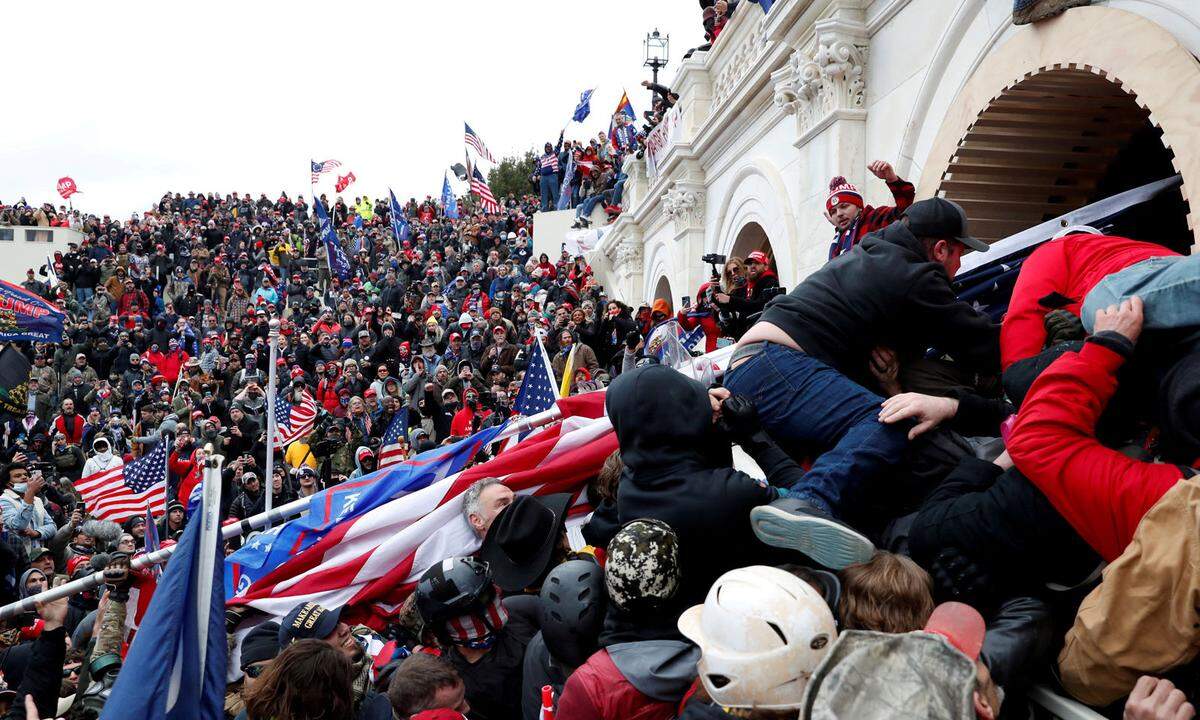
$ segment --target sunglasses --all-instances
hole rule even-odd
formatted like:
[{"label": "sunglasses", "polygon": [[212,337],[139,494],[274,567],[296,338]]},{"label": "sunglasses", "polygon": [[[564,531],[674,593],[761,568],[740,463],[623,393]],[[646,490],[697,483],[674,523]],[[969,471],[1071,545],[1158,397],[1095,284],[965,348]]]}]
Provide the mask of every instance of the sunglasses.
[{"label": "sunglasses", "polygon": [[264,672],[265,672],[268,666],[264,664],[254,664],[241,669],[248,678],[256,679]]}]

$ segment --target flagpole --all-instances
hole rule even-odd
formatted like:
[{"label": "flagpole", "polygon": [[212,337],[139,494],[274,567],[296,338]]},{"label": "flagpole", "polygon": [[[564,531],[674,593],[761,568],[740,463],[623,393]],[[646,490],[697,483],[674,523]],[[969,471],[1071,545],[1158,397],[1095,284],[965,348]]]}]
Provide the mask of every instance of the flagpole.
[{"label": "flagpole", "polygon": [[[48,602],[98,587],[104,583],[104,572],[96,572],[89,576],[72,581],[0,608],[0,621],[23,613],[36,611],[38,604]],[[241,521],[220,526],[221,537],[225,540],[245,535],[252,531],[264,528],[274,523],[302,514],[310,509],[310,498],[302,498]],[[557,405],[547,410],[528,417],[515,419],[513,427],[504,432],[524,433],[561,419],[562,412]],[[135,570],[167,562],[178,546],[172,545],[154,552],[136,557],[131,564],[131,569]],[[214,484],[219,484],[219,474],[220,460],[215,465],[217,469]],[[211,465],[206,464],[206,476]],[[207,463],[215,456],[210,456]]]},{"label": "flagpole", "polygon": [[[197,616],[199,659],[198,666],[204,669],[208,646],[207,639],[211,609],[211,603],[203,600],[211,597],[214,573],[218,555],[223,557],[217,540],[221,533],[220,520],[220,505],[222,485],[221,470],[223,456],[213,454],[213,448],[210,443],[206,449],[202,487],[202,507],[199,518],[193,518],[193,522],[199,520],[203,522],[199,536],[198,557],[196,567],[196,597],[200,599],[196,606]],[[268,488],[268,503],[270,497]]]},{"label": "flagpole", "polygon": [[273,507],[273,485],[274,455],[277,425],[275,411],[277,399],[276,385],[277,381],[277,373],[276,366],[278,354],[278,346],[280,330],[280,321],[276,318],[271,318],[268,333],[269,352],[268,386],[267,399],[267,451],[265,465],[265,513],[269,515]]}]

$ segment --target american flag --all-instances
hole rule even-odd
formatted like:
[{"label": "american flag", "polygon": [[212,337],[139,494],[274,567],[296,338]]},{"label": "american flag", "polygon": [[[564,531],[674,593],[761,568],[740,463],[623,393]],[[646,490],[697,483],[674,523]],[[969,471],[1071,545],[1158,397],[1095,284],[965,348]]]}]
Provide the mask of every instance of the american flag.
[{"label": "american flag", "polygon": [[480,157],[494,163],[496,162],[495,158],[486,147],[478,136],[467,123],[464,122],[465,132],[465,142],[478,153]]},{"label": "american flag", "polygon": [[317,406],[311,394],[306,389],[301,391],[301,402],[292,404],[285,393],[278,393],[275,406],[276,432],[276,447],[282,448],[310,432],[314,424],[317,413]]},{"label": "american flag", "polygon": [[547,353],[540,337],[536,341],[536,351],[533,352],[521,386],[514,404],[514,410],[521,415],[530,416],[550,409],[558,399]]},{"label": "american flag", "polygon": [[152,512],[163,513],[165,508],[167,460],[169,440],[163,437],[150,453],[134,461],[97,472],[83,478],[76,485],[90,513],[99,520],[106,520],[119,523],[145,511],[148,505]]},{"label": "american flag", "polygon": [[321,174],[332,171],[336,168],[341,166],[341,162],[331,159],[319,163],[315,161],[310,161],[312,174],[312,184],[316,184]]},{"label": "american flag", "polygon": [[[515,492],[542,495],[569,491],[581,496],[588,480],[598,473],[606,459],[619,445],[604,409],[604,392],[592,392],[558,401],[565,420],[497,457],[340,522],[314,544],[290,557],[227,602],[231,605],[246,605],[279,617],[301,602],[313,601],[327,607],[347,606],[342,618],[382,626],[383,619],[394,616],[425,570],[447,557],[469,555],[479,548],[481,542],[462,516],[461,494],[476,480],[496,476]],[[568,528],[572,527],[588,509],[580,497],[569,513]]]},{"label": "american flag", "polygon": [[479,196],[483,210],[489,213],[499,213],[500,207],[487,184],[486,180],[480,172],[478,167],[473,167],[470,181],[470,191]]},{"label": "american flag", "polygon": [[406,406],[396,413],[383,434],[381,447],[377,465],[379,469],[402,462],[405,458],[401,442],[407,440],[409,408]]}]

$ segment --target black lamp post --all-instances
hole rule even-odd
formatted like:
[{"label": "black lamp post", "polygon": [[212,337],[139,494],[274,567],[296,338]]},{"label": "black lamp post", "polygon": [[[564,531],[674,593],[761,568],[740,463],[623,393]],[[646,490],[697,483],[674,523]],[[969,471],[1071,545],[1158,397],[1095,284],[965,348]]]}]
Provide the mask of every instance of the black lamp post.
[{"label": "black lamp post", "polygon": [[644,66],[652,68],[653,81],[656,85],[659,70],[668,64],[669,50],[669,35],[661,35],[659,30],[655,29],[646,36],[644,43]]}]

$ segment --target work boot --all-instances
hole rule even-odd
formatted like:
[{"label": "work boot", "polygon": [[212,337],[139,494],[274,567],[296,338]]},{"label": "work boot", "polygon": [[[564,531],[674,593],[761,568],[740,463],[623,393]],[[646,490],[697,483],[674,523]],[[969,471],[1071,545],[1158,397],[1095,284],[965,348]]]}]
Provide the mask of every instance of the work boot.
[{"label": "work boot", "polygon": [[870,540],[807,501],[793,497],[779,499],[769,504],[752,508],[750,517],[755,534],[765,544],[799,551],[821,565],[838,571],[850,565],[868,561],[876,551]]}]

